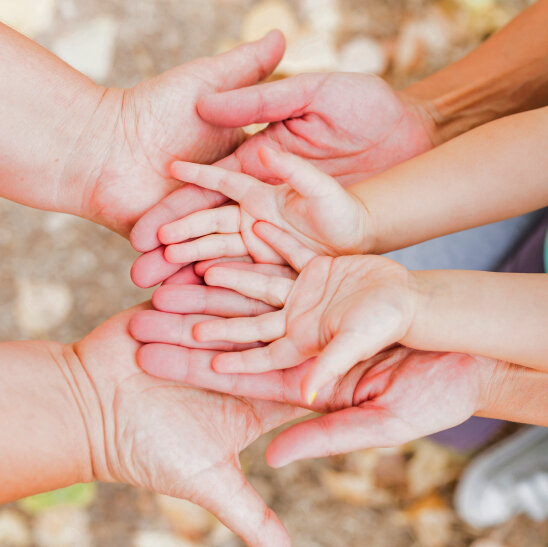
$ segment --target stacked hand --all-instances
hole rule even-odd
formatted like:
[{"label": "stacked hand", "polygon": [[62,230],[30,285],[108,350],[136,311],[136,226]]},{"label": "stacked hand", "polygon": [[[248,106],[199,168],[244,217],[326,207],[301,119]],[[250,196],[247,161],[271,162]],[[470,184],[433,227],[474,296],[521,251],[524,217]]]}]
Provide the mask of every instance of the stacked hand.
[{"label": "stacked hand", "polygon": [[279,226],[316,253],[335,256],[363,252],[367,247],[372,231],[365,206],[355,196],[344,189],[333,179],[298,157],[264,148],[258,152],[271,177],[275,177],[284,183],[277,185],[267,184],[247,175],[226,170],[219,167],[180,162],[173,163],[172,170],[174,177],[207,189],[220,192],[239,204],[198,211],[159,229],[159,240],[166,245],[165,256],[170,263],[187,263],[202,260],[249,255],[257,262],[271,263],[279,260],[279,256],[253,233],[253,225],[257,220],[267,221]]},{"label": "stacked hand", "polygon": [[[423,108],[408,101],[403,93],[398,95],[381,79],[375,76],[355,74],[307,74],[279,81],[227,92],[213,93],[198,100],[198,112],[202,119],[221,128],[239,127],[258,122],[271,122],[266,129],[248,139],[221,163],[223,167],[242,172],[267,182],[281,182],[272,169],[272,164],[259,155],[259,150],[264,147],[296,154],[345,185],[361,180],[427,150],[432,147],[429,135],[431,122]],[[160,228],[193,211],[217,206],[222,200],[216,192],[203,192],[196,201],[196,187],[191,185],[174,191],[144,215],[136,224],[131,236],[132,243],[137,250],[146,253],[137,260],[132,271],[133,280],[140,286],[152,286],[164,280],[181,268],[165,260],[157,235]]]}]

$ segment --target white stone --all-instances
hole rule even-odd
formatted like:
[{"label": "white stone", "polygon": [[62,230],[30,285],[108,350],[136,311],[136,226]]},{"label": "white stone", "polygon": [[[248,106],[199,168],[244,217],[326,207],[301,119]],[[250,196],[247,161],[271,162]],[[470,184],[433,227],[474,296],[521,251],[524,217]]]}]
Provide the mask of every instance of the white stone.
[{"label": "white stone", "polygon": [[341,20],[341,14],[339,7],[338,0],[301,0],[301,11],[309,27],[315,31],[334,34],[340,28]]},{"label": "white stone", "polygon": [[388,63],[386,54],[384,48],[376,40],[365,37],[359,37],[350,41],[343,46],[339,53],[338,70],[345,72],[359,72],[366,73],[381,74],[385,72]]},{"label": "white stone", "polygon": [[89,518],[86,511],[74,507],[66,506],[57,506],[41,512],[35,517],[34,524],[34,539],[37,547],[90,547],[91,543],[91,539],[89,527]]},{"label": "white stone", "polygon": [[19,514],[14,511],[9,510],[0,511],[0,545],[14,547],[25,547],[31,544],[31,535],[24,518]]},{"label": "white stone", "polygon": [[48,29],[52,21],[55,8],[55,0],[0,0],[0,21],[31,38]]},{"label": "white stone", "polygon": [[242,29],[242,41],[253,41],[261,38],[272,29],[279,29],[284,33],[286,40],[291,41],[297,33],[298,29],[298,24],[294,13],[287,3],[281,0],[267,0],[255,4],[247,13],[244,19]]},{"label": "white stone", "polygon": [[133,543],[134,547],[201,547],[198,544],[184,540],[185,539],[178,538],[167,532],[157,531],[138,531],[134,537],[134,541]]},{"label": "white stone", "polygon": [[334,40],[329,36],[319,32],[305,31],[293,41],[288,43],[286,53],[280,64],[276,70],[277,73],[288,75],[293,75],[305,72],[332,71],[336,69],[337,65],[337,55]]},{"label": "white stone", "polygon": [[73,299],[70,289],[65,284],[34,281],[24,279],[17,282],[17,290],[15,306],[15,316],[18,327],[26,334],[35,336],[43,334],[62,324],[72,309]]},{"label": "white stone", "polygon": [[112,17],[102,16],[77,26],[57,39],[52,46],[52,51],[66,62],[98,83],[102,83],[107,77],[112,66],[118,25]]}]

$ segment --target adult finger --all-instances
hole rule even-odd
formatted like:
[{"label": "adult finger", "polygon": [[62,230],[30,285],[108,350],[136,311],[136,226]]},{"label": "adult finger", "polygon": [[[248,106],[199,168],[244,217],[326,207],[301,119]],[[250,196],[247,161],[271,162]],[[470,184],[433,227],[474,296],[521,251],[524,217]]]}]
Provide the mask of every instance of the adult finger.
[{"label": "adult finger", "polygon": [[236,317],[255,316],[277,310],[276,308],[258,300],[246,297],[229,289],[196,285],[168,285],[164,284],[153,293],[152,300],[154,307],[158,310],[166,312],[187,314],[191,313],[198,314],[207,314],[222,317]]},{"label": "adult finger", "polygon": [[208,483],[215,484],[214,489],[206,485],[198,488],[193,500],[214,514],[229,528],[243,539],[248,546],[255,547],[291,547],[291,542],[289,536],[283,525],[277,516],[265,503],[261,497],[248,481],[239,467],[239,460],[235,454],[233,460],[223,465],[215,467],[208,478]]},{"label": "adult finger", "polygon": [[143,343],[157,342],[182,346],[189,348],[229,351],[237,351],[257,346],[257,344],[240,344],[222,341],[200,342],[194,338],[192,332],[195,325],[214,316],[191,314],[184,315],[168,313],[152,310],[145,310],[136,313],[132,318],[129,324],[130,334],[137,340]]},{"label": "adult finger", "polygon": [[153,287],[176,274],[185,265],[171,263],[166,260],[164,256],[164,247],[162,246],[141,255],[134,262],[131,269],[131,279],[138,287],[145,288]]},{"label": "adult finger", "polygon": [[241,127],[254,123],[268,123],[302,116],[307,110],[315,94],[328,76],[315,74],[306,74],[255,86],[209,95],[200,100],[197,106],[200,116],[209,123],[222,127]]},{"label": "adult finger", "polygon": [[386,409],[373,403],[365,403],[357,407],[348,408],[294,425],[277,436],[267,449],[266,456],[267,462],[273,467],[280,467],[301,459],[321,457],[374,447],[390,447],[399,445],[412,439],[412,432],[405,422],[392,414]]},{"label": "adult finger", "polygon": [[278,30],[272,30],[260,40],[243,44],[225,53],[205,59],[198,59],[193,63],[198,70],[205,70],[208,75],[208,79],[215,84],[217,90],[221,91],[253,85],[270,75],[274,70],[282,58],[285,50],[285,40],[283,34]]}]

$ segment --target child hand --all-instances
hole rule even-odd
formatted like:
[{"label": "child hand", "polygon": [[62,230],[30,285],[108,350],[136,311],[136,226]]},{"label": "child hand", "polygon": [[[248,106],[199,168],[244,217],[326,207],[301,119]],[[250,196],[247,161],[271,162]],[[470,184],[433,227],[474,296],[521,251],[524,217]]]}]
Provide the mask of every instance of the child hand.
[{"label": "child hand", "polygon": [[[403,339],[411,325],[415,310],[416,302],[412,276],[406,269],[394,261],[378,256],[347,256],[335,258],[320,256],[308,261],[296,281],[290,279],[219,266],[210,268],[206,273],[207,284],[232,289],[246,296],[261,300],[273,306],[284,306],[281,310],[254,317],[214,320],[195,324],[194,337],[201,342],[220,340],[234,343],[271,342],[268,346],[237,352],[221,353],[213,359],[214,369],[220,373],[257,373],[296,366],[313,357],[317,358],[301,381],[301,395],[310,405],[322,387],[346,373],[358,362],[369,358],[388,346]],[[281,236],[276,238],[275,249],[298,268],[306,250],[299,255],[292,250],[288,252],[287,239]]]},{"label": "child hand", "polygon": [[267,184],[247,175],[229,171],[216,167],[176,161],[172,166],[172,173],[174,177],[210,190],[216,190],[240,204],[199,211],[164,226],[159,231],[159,240],[166,245],[165,256],[169,262],[183,263],[222,257],[235,257],[249,255],[259,262],[280,262],[279,257],[253,233],[253,225],[258,220],[264,220],[280,227],[317,254],[333,256],[364,253],[370,248],[373,232],[366,207],[357,197],[343,189],[334,179],[320,171],[307,162],[293,155],[262,148],[259,153],[261,160],[271,176],[283,183],[278,185]]}]

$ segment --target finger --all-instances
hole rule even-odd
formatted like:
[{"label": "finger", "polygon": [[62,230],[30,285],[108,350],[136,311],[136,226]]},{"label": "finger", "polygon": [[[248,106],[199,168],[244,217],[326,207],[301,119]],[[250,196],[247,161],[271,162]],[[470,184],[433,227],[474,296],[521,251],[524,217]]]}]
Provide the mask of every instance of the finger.
[{"label": "finger", "polygon": [[374,447],[390,447],[399,445],[410,440],[409,427],[388,412],[384,408],[371,403],[366,403],[358,407],[348,408],[294,425],[277,436],[269,446],[266,452],[267,463],[273,467],[280,467],[300,459],[321,457]]},{"label": "finger", "polygon": [[194,265],[195,271],[197,274],[203,277],[208,269],[213,266],[217,264],[226,263],[234,264],[247,263],[253,263],[253,259],[248,255],[240,257],[222,257],[198,262]]},{"label": "finger", "polygon": [[213,286],[222,287],[233,290],[245,296],[262,301],[272,306],[282,308],[293,286],[294,281],[290,279],[249,271],[242,269],[235,269],[223,266],[216,266],[207,270],[204,279],[208,285]]},{"label": "finger", "polygon": [[318,255],[313,251],[304,246],[289,234],[272,224],[264,221],[259,221],[254,224],[253,228],[253,232],[270,246],[298,272],[302,271],[307,264]]},{"label": "finger", "polygon": [[153,305],[157,310],[171,313],[192,314],[204,314],[222,317],[251,317],[274,311],[277,309],[256,299],[246,297],[228,289],[194,285],[163,285],[154,292],[152,298]]},{"label": "finger", "polygon": [[164,255],[167,262],[176,264],[181,263],[185,264],[200,260],[204,260],[221,257],[238,257],[245,254],[247,250],[240,233],[235,233],[231,234],[215,234],[202,237],[188,242],[170,245],[165,248]]},{"label": "finger", "polygon": [[222,341],[200,342],[193,337],[192,331],[195,325],[214,316],[198,315],[185,315],[166,313],[154,310],[145,310],[135,314],[129,324],[130,334],[137,340],[143,343],[157,342],[182,346],[189,348],[229,351],[237,351],[257,346],[248,344],[238,344]]},{"label": "finger", "polygon": [[303,380],[302,387],[302,395],[304,400],[311,404],[315,399],[319,391],[326,385],[345,374],[359,362],[370,355],[368,354],[363,358],[364,346],[363,334],[347,333],[344,332],[337,335],[329,342],[318,356]]},{"label": "finger", "polygon": [[178,272],[184,264],[173,264],[164,259],[164,247],[159,247],[151,251],[147,252],[139,256],[135,261],[131,269],[131,279],[139,288],[148,288],[158,284],[169,278]]},{"label": "finger", "polygon": [[267,346],[234,353],[229,352],[220,354],[214,358],[213,367],[217,372],[230,374],[237,373],[251,373],[255,374],[275,370],[284,369],[298,365],[305,361],[306,357],[296,348],[291,339],[284,337],[273,342]]},{"label": "finger", "polygon": [[197,238],[208,234],[219,233],[225,234],[238,232],[240,225],[240,210],[238,206],[233,205],[198,211],[169,224],[162,226],[158,232],[158,239],[165,245],[181,242],[193,238]]},{"label": "finger", "polygon": [[275,150],[269,147],[263,146],[259,151],[259,158],[267,170],[276,178],[286,183],[290,186],[303,197],[322,197],[340,194],[344,191],[338,182],[315,167],[309,162],[291,153]]},{"label": "finger", "polygon": [[146,252],[157,248],[160,244],[157,234],[160,227],[196,211],[215,207],[226,201],[226,196],[206,190],[195,185],[187,184],[174,191],[153,207],[139,219],[133,228],[130,235],[130,242],[135,249],[140,252]]},{"label": "finger", "polygon": [[265,184],[246,174],[230,171],[221,167],[212,165],[203,165],[189,162],[177,161],[171,164],[171,170],[172,176],[180,180],[188,183],[192,183],[203,188],[218,192],[240,204],[251,191],[259,191],[265,188]]},{"label": "finger", "polygon": [[243,343],[248,342],[268,342],[276,339],[282,336],[285,332],[285,314],[281,311],[267,313],[254,317],[244,317],[225,319],[219,319],[201,322],[194,327],[194,337],[201,342],[220,340]]},{"label": "finger", "polygon": [[209,123],[222,127],[241,127],[254,123],[268,123],[302,116],[307,110],[316,92],[326,79],[326,75],[302,75],[264,84],[207,96],[200,100],[197,106],[200,116]]},{"label": "finger", "polygon": [[173,275],[169,277],[163,282],[162,286],[171,285],[181,286],[184,285],[190,285],[194,286],[199,285],[203,285],[204,283],[203,277],[196,274],[194,268],[194,264],[190,264],[185,266]]},{"label": "finger", "polygon": [[250,257],[243,257],[235,262],[228,257],[224,258],[200,262],[195,265],[195,271],[199,272],[201,276],[204,276],[206,271],[212,267],[221,265],[227,268],[255,272],[273,276],[283,277],[287,279],[295,280],[298,276],[297,272],[293,268],[279,264],[254,263]]},{"label": "finger", "polygon": [[219,91],[227,90],[255,84],[270,75],[279,63],[284,53],[285,47],[285,40],[283,34],[277,30],[273,30],[260,40],[243,44],[225,53],[206,59],[200,59],[195,62],[197,69],[206,64],[209,80],[214,83]]},{"label": "finger", "polygon": [[233,461],[219,467],[215,467],[207,479],[207,485],[198,486],[194,500],[215,515],[229,528],[243,539],[248,546],[255,547],[291,547],[291,541],[282,523],[276,515],[265,503],[257,491],[253,488],[239,468],[239,462],[236,454]]}]

